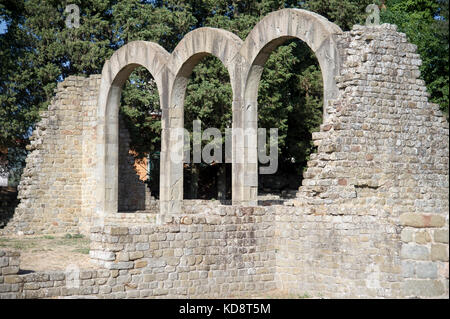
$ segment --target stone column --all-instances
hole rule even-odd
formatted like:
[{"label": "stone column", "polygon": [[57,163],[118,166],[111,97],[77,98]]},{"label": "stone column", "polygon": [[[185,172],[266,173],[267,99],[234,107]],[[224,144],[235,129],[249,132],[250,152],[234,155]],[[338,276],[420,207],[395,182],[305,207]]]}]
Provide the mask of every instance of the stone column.
[{"label": "stone column", "polygon": [[[160,214],[157,221],[160,224],[171,220],[170,214],[180,214],[183,197],[183,156],[184,134],[183,136],[184,120],[183,104],[184,96],[184,89],[187,84],[188,79],[184,77],[179,77],[177,81],[173,81],[173,76],[169,69],[166,69],[163,78],[162,92],[160,92],[161,97],[162,117],[162,130],[160,168]],[[170,94],[172,86],[175,87],[173,96]]]}]

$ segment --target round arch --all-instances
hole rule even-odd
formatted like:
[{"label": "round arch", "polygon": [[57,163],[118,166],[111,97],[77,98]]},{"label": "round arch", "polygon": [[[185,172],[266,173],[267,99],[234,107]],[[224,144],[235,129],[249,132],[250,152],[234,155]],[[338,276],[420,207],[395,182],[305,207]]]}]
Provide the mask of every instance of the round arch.
[{"label": "round arch", "polygon": [[[118,49],[104,65],[102,71],[97,109],[97,200],[96,213],[100,216],[111,213],[117,212],[118,208],[118,131],[120,99],[123,85],[129,76],[136,67],[141,66],[145,67],[152,75],[155,80],[159,93],[163,88],[165,79],[163,75],[169,55],[162,47],[154,43],[143,41],[135,41],[129,43]],[[160,92],[160,101],[162,107],[168,103]]]},{"label": "round arch", "polygon": [[257,205],[258,169],[258,163],[256,159],[257,148],[258,111],[257,100],[259,83],[265,63],[273,51],[284,42],[289,39],[297,38],[305,42],[312,50],[318,59],[324,84],[324,123],[328,117],[326,109],[329,101],[337,96],[338,90],[336,85],[335,76],[339,75],[341,61],[336,38],[342,31],[338,26],[319,15],[302,9],[283,9],[269,14],[256,24],[244,42],[240,52],[244,60],[248,61],[247,68],[244,73],[245,83],[243,89],[243,104],[241,117],[242,121],[238,126],[246,129],[246,137],[244,141],[243,151],[246,160],[241,169],[245,173],[238,177],[239,183],[237,192],[241,198],[237,201],[252,205]]},{"label": "round arch", "polygon": [[184,136],[180,132],[184,127],[184,103],[186,88],[193,69],[200,62],[202,58],[208,55],[212,55],[218,58],[223,64],[227,70],[230,77],[230,81],[234,98],[239,88],[240,83],[236,79],[235,57],[240,55],[238,54],[243,42],[239,37],[232,33],[224,30],[214,28],[204,27],[188,32],[172,52],[168,63],[172,77],[169,83],[169,106],[166,119],[163,125],[163,138],[168,142],[164,145],[169,145],[169,140],[171,148],[162,150],[161,155],[162,161],[166,168],[165,173],[169,175],[168,182],[166,185],[167,189],[160,190],[168,196],[163,200],[161,197],[160,202],[161,211],[175,213],[181,211],[181,202],[183,199],[183,161],[173,161],[174,158],[180,159],[180,151],[179,147],[184,144]]},{"label": "round arch", "polygon": [[[108,213],[117,211],[118,137],[118,111],[122,86],[135,67],[143,66],[153,75],[158,88],[162,110],[160,200],[160,210],[162,214],[180,212],[183,195],[183,162],[172,162],[172,152],[176,155],[179,151],[173,144],[183,145],[183,136],[179,136],[177,130],[184,128],[184,96],[189,77],[196,64],[206,55],[213,55],[221,60],[229,73],[233,94],[233,130],[245,129],[246,137],[233,134],[232,159],[232,201],[237,204],[252,205],[257,203],[257,160],[250,161],[257,153],[257,99],[258,87],[264,64],[272,51],[285,40],[292,38],[298,38],[306,42],[316,55],[320,65],[324,82],[324,105],[339,94],[334,77],[339,74],[341,60],[336,43],[336,36],[342,32],[340,28],[323,17],[308,11],[296,9],[284,9],[269,14],[256,25],[244,41],[234,34],[224,30],[212,28],[199,28],[188,33],[180,42],[171,55],[156,43],[141,41],[131,42],[115,52],[103,67],[98,103],[97,151],[98,155],[98,199],[97,212]],[[324,122],[327,120],[325,107]]]}]

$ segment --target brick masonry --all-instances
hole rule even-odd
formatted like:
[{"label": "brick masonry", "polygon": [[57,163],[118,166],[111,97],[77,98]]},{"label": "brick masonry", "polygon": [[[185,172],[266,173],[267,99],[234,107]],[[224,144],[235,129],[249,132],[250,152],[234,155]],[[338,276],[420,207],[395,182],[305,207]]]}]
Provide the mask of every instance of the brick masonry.
[{"label": "brick masonry", "polygon": [[229,296],[236,292],[264,291],[276,288],[292,293],[335,298],[449,298],[448,255],[449,127],[438,106],[428,102],[425,84],[420,78],[420,58],[414,46],[392,24],[372,27],[354,26],[352,30],[338,35],[336,41],[341,59],[339,75],[335,79],[339,94],[328,100],[325,110],[327,117],[319,132],[312,134],[318,152],[312,155],[296,198],[283,204],[263,207],[225,206],[215,203],[185,201],[180,213],[157,223],[159,213],[155,202],[153,210],[109,215],[96,224],[96,107],[100,76],[70,77],[58,86],[56,96],[33,134],[31,150],[19,189],[20,203],[13,218],[2,232],[46,233],[51,232],[80,232],[91,235],[91,257],[101,269],[85,275],[87,288],[70,291],[54,285],[64,285],[64,279],[53,281],[46,274],[14,274],[18,256],[2,251],[1,264],[7,269],[0,279],[0,296],[21,298],[80,295],[117,298],[132,297],[156,297]]}]

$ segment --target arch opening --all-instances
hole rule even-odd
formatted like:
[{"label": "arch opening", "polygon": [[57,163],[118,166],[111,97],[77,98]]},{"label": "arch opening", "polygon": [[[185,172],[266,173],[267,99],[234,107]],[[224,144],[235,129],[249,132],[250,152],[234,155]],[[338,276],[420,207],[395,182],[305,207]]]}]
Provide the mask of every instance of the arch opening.
[{"label": "arch opening", "polygon": [[136,67],[130,75],[123,87],[119,112],[119,147],[118,200],[118,212],[145,210],[155,210],[159,196],[160,153],[161,149],[161,110],[158,91],[154,77],[143,67]]},{"label": "arch opening", "polygon": [[[192,31],[183,38],[172,53],[170,63],[170,68],[173,75],[174,75],[172,84],[169,90],[169,102],[167,127],[171,150],[167,150],[171,159],[170,167],[170,171],[166,173],[170,176],[167,184],[168,200],[162,204],[162,212],[178,213],[181,209],[184,192],[184,163],[178,159],[185,157],[181,146],[185,144],[186,139],[183,131],[185,122],[184,120],[185,116],[184,107],[186,91],[191,73],[201,60],[208,56],[212,56],[219,60],[228,73],[231,85],[231,94],[233,103],[235,98],[234,93],[236,85],[233,60],[238,54],[242,41],[235,35],[229,32],[223,30],[212,28],[200,28]],[[179,160],[173,161],[174,156]]]},{"label": "arch opening", "polygon": [[339,27],[321,16],[304,10],[294,9],[285,9],[271,13],[260,21],[252,30],[245,41],[241,51],[249,63],[245,81],[243,97],[242,125],[254,133],[247,137],[244,148],[247,160],[243,168],[245,172],[239,183],[240,193],[243,194],[242,202],[249,205],[257,205],[258,184],[258,161],[250,160],[257,152],[258,106],[258,89],[265,64],[272,52],[284,42],[291,39],[298,39],[304,42],[312,51],[318,60],[323,80],[323,123],[327,122],[328,117],[327,112],[328,102],[336,97],[338,93],[335,76],[339,74],[340,66],[340,57],[336,42],[336,36],[343,32]]},{"label": "arch opening", "polygon": [[[190,148],[190,159],[188,163],[184,163],[184,170],[183,174],[184,180],[183,199],[219,200],[224,204],[229,203],[231,199],[231,163],[225,163],[225,130],[231,128],[232,122],[232,91],[229,74],[220,60],[212,55],[208,55],[201,58],[192,70],[186,89],[184,107],[184,128],[189,132]],[[210,132],[221,134],[213,137],[207,136]]]},{"label": "arch opening", "polygon": [[[161,92],[162,84],[164,80],[163,73],[168,57],[167,52],[157,44],[143,41],[135,41],[127,44],[115,52],[103,67],[99,93],[97,112],[97,154],[98,158],[97,171],[97,201],[95,215],[101,222],[105,216],[119,212],[119,141],[120,137],[119,130],[119,111],[123,87],[132,72],[138,67],[143,67],[153,76],[157,91]],[[167,102],[163,95],[159,95],[159,102],[163,109]],[[164,120],[164,112],[162,112],[162,120]]]},{"label": "arch opening", "polygon": [[[302,180],[304,170],[310,155],[315,149],[312,140],[312,132],[318,131],[323,119],[323,83],[321,70],[318,61],[311,49],[300,39],[292,37],[284,37],[270,43],[263,49],[265,57],[260,57],[258,62],[265,65],[259,69],[258,78],[254,78],[254,85],[259,84],[258,88],[251,93],[256,93],[258,120],[258,129],[266,128],[266,141],[269,141],[269,128],[278,128],[277,140],[278,144],[277,169],[273,174],[264,174],[262,167],[269,165],[258,163],[258,203],[279,202],[295,197]],[[266,154],[270,151],[267,146]]]}]

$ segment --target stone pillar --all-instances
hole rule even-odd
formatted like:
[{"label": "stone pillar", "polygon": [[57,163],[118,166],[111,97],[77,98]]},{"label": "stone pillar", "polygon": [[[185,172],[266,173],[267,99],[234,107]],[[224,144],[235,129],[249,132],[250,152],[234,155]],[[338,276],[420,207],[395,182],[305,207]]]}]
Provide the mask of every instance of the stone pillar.
[{"label": "stone pillar", "polygon": [[[162,120],[161,156],[160,183],[160,214],[157,221],[160,224],[171,220],[170,214],[180,214],[183,196],[183,153],[184,137],[183,133],[184,123],[184,110],[183,105],[185,88],[187,84],[188,78],[184,77],[179,77],[175,82],[168,78],[171,74],[167,69],[163,78],[165,90],[161,92]],[[171,97],[170,92],[169,83],[173,83],[175,93]]]}]

